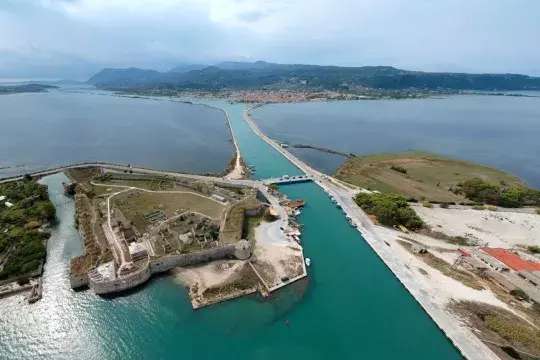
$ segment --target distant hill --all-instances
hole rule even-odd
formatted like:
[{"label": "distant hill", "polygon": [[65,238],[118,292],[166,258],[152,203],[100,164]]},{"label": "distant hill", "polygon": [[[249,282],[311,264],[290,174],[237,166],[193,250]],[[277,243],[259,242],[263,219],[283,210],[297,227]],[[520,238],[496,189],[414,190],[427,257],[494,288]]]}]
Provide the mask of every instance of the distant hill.
[{"label": "distant hill", "polygon": [[186,73],[190,71],[197,70],[201,70],[207,67],[208,67],[208,65],[196,64],[180,64],[168,71],[170,73]]},{"label": "distant hill", "polygon": [[540,90],[540,78],[516,74],[478,74],[456,73],[435,73],[403,70],[387,66],[346,67],[293,64],[278,64],[259,61],[253,63],[249,62],[225,62],[212,66],[193,65],[191,70],[186,66],[180,66],[165,73],[134,68],[124,69],[104,69],[89,79],[88,83],[101,86],[115,87],[119,86],[149,89],[158,88],[192,89],[255,88],[272,86],[289,88],[353,90],[359,87],[396,90],[407,89],[436,90],[444,89],[493,91],[506,90],[516,91],[521,90]]},{"label": "distant hill", "polygon": [[118,69],[106,68],[91,77],[87,82],[88,83],[94,85],[130,85],[151,84],[149,83],[158,84],[165,78],[165,74],[154,70],[145,70],[131,67],[126,69]]}]

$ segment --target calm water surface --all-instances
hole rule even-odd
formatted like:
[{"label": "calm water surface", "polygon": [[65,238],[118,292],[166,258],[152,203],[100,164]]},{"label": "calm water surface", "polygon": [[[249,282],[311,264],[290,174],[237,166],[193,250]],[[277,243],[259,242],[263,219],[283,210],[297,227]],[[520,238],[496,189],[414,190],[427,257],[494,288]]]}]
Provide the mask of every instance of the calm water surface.
[{"label": "calm water surface", "polygon": [[[427,151],[463,159],[506,170],[524,179],[531,185],[540,187],[540,162],[537,157],[540,152],[540,98],[485,96],[454,96],[440,99],[359,101],[348,102],[282,104],[267,105],[252,111],[253,118],[268,136],[295,144],[310,144],[362,155],[383,152],[403,152],[411,149]],[[333,174],[346,158],[307,149],[291,149],[294,153],[317,168]]]},{"label": "calm water surface", "polygon": [[[84,89],[82,93],[55,91],[47,93],[4,95],[0,96],[0,177],[13,175],[62,165],[95,160],[198,173],[215,173],[223,171],[234,152],[225,116],[219,110],[176,102],[118,97],[106,92],[91,93]],[[6,168],[20,165],[24,167]]]},{"label": "calm water surface", "polygon": [[[74,226],[73,203],[61,193],[62,173],[43,179],[49,186],[51,197],[57,208],[60,222],[48,243],[48,257],[45,269],[43,299],[33,306],[25,305],[19,296],[2,300],[0,308],[0,357],[9,359],[36,358],[74,359],[175,359],[188,356],[200,359],[369,359],[452,360],[462,358],[426,314],[354,229],[350,227],[342,213],[331,202],[326,194],[313,183],[281,187],[290,198],[306,198],[307,204],[300,219],[304,226],[302,239],[306,255],[312,259],[307,289],[302,281],[279,292],[272,301],[263,301],[256,297],[239,299],[196,311],[192,310],[185,291],[166,276],[155,279],[132,292],[112,299],[101,298],[88,291],[75,293],[69,288],[68,273],[69,259],[82,251],[80,236]],[[299,171],[251,132],[241,117],[243,106],[217,103],[229,112],[235,133],[244,157],[249,164],[257,167],[256,177],[261,178]]]}]

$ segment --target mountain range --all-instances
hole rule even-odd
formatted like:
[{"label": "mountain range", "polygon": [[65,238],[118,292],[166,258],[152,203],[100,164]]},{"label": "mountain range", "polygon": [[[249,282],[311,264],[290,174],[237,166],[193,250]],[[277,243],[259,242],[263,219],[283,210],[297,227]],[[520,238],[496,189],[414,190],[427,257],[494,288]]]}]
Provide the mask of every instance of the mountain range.
[{"label": "mountain range", "polygon": [[517,74],[475,74],[410,71],[387,66],[344,67],[295,64],[279,64],[262,61],[255,62],[225,62],[210,66],[197,64],[184,64],[165,72],[135,68],[119,69],[106,68],[91,77],[86,83],[98,86],[132,89],[149,89],[153,88],[168,89],[205,89],[209,90],[263,88],[273,87],[282,88],[352,90],[359,87],[398,90],[411,88],[429,90],[447,89],[452,90],[482,90],[486,91],[499,90],[540,90],[540,78]]}]

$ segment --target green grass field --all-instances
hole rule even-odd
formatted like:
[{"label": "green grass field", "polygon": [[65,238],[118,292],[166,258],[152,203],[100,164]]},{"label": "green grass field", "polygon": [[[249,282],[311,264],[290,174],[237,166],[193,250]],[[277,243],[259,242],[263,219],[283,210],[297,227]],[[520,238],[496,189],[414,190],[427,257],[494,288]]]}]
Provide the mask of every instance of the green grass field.
[{"label": "green grass field", "polygon": [[[398,154],[377,154],[352,158],[342,165],[335,174],[336,178],[361,187],[382,192],[390,192],[422,200],[426,199],[432,201],[463,201],[464,197],[452,193],[449,188],[454,187],[458,182],[478,177],[490,182],[518,187],[526,187],[525,183],[519,178],[496,169],[460,160],[448,158],[429,153],[417,152]],[[390,167],[392,167],[404,169],[406,173],[394,170]]]}]

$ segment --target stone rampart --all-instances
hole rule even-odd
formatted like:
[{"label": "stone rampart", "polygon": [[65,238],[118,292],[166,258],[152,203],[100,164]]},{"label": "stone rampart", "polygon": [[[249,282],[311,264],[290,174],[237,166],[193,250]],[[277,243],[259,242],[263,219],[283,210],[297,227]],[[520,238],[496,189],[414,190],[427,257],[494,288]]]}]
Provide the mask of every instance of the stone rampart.
[{"label": "stone rampart", "polygon": [[131,273],[115,279],[110,281],[94,281],[90,276],[88,282],[91,289],[97,294],[106,294],[111,293],[118,292],[130,289],[139,285],[147,281],[151,277],[151,273],[150,268],[147,263],[139,269]]},{"label": "stone rampart", "polygon": [[153,274],[167,271],[175,267],[179,267],[198,264],[211,261],[227,258],[233,258],[235,251],[235,245],[228,245],[220,247],[186,254],[171,255],[150,261],[150,269]]}]

